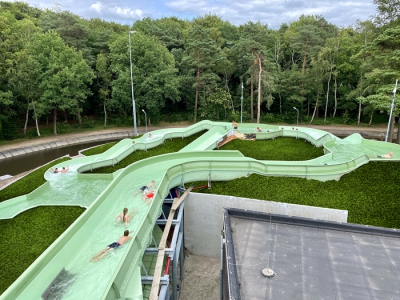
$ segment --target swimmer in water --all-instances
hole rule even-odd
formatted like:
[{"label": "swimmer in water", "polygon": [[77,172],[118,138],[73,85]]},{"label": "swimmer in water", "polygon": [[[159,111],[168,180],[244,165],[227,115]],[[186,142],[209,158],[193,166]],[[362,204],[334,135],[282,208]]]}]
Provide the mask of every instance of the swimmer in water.
[{"label": "swimmer in water", "polygon": [[152,179],[151,183],[145,186],[142,186],[138,191],[134,193],[134,198],[137,194],[142,193],[144,195],[146,191],[150,190],[149,189],[154,187],[155,185],[155,181],[153,180]]},{"label": "swimmer in water", "polygon": [[393,152],[389,152],[388,154],[380,155],[382,156],[378,156],[376,157],[383,158],[388,158],[388,159],[392,158],[393,154]]},{"label": "swimmer in water", "polygon": [[96,262],[98,261],[108,254],[110,251],[118,248],[131,239],[132,239],[132,236],[129,236],[129,231],[127,230],[125,230],[123,236],[121,236],[117,242],[112,243],[109,245],[104,249],[99,252],[90,259],[90,262]]},{"label": "swimmer in water", "polygon": [[128,212],[128,208],[124,208],[122,213],[118,214],[116,218],[115,219],[115,225],[119,224],[118,223],[118,220],[123,223],[124,223],[126,229],[126,226],[127,228],[129,222],[136,213],[138,211],[133,210],[129,215]]},{"label": "swimmer in water", "polygon": [[142,197],[143,201],[146,201],[147,199],[148,204],[150,203],[153,198],[155,194],[155,190],[152,190],[148,191],[147,189],[147,191],[143,193]]},{"label": "swimmer in water", "polygon": [[63,167],[62,168],[61,172],[64,173],[65,173],[69,170],[69,166],[65,167],[67,168]]},{"label": "swimmer in water", "polygon": [[51,167],[50,166],[50,170],[54,172],[52,173],[59,173],[59,172],[58,168],[54,168],[54,169]]}]

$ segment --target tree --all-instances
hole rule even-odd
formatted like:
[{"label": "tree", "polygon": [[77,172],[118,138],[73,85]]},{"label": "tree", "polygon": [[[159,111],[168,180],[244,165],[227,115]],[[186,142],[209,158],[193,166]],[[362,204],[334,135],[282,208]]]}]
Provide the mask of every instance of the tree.
[{"label": "tree", "polygon": [[185,47],[184,59],[183,57],[182,62],[186,69],[186,73],[190,76],[195,76],[194,84],[195,92],[194,117],[194,122],[197,122],[197,115],[200,89],[204,87],[204,92],[212,92],[217,86],[216,82],[220,80],[218,76],[215,72],[214,66],[218,65],[218,62],[223,59],[220,51],[215,42],[210,36],[210,30],[202,27],[198,25],[194,25],[188,32],[188,38]]},{"label": "tree", "polygon": [[323,17],[310,15],[310,16],[302,15],[299,20],[291,23],[285,32],[284,35],[285,40],[291,52],[293,65],[297,59],[301,62],[301,67],[296,68],[297,70],[301,70],[301,75],[299,75],[301,87],[299,90],[301,94],[295,97],[302,103],[307,99],[307,114],[309,116],[311,100],[309,96],[304,92],[308,91],[312,93],[313,87],[305,87],[308,75],[307,71],[313,58],[317,55],[320,50],[324,45],[327,38],[335,35],[336,27],[328,23]]},{"label": "tree", "polygon": [[230,94],[222,89],[218,88],[213,92],[209,95],[199,109],[201,117],[208,119],[217,121],[220,120],[226,120],[227,116],[227,111],[230,106],[231,98]]},{"label": "tree", "polygon": [[40,116],[52,112],[53,116],[53,133],[57,135],[57,110],[65,111],[69,110],[76,115],[80,120],[80,113],[79,102],[84,100],[89,92],[86,84],[90,84],[94,75],[83,59],[81,52],[77,52],[72,48],[68,47],[57,33],[53,32],[47,33],[38,33],[33,36],[32,41],[27,47],[28,54],[35,58],[40,65],[41,69],[41,75],[39,76],[40,99],[37,104],[36,109],[37,115]]},{"label": "tree", "polygon": [[[253,83],[257,81],[257,123],[260,123],[261,109],[261,104],[263,99],[263,94],[271,95],[273,88],[274,77],[271,71],[273,67],[273,58],[270,51],[267,51],[268,47],[273,44],[273,38],[270,36],[266,26],[259,23],[249,22],[240,28],[240,39],[232,49],[236,54],[237,63],[240,69],[241,76],[250,75],[249,81],[250,85],[250,110],[251,120],[253,123]],[[271,100],[267,103],[267,107],[271,106],[272,97],[267,96],[266,98]]]},{"label": "tree", "polygon": [[[138,32],[133,36],[132,49],[132,64],[134,80],[134,92],[137,106],[144,108],[148,111],[149,119],[158,116],[168,103],[180,102],[179,91],[179,80],[176,75],[178,70],[175,67],[175,63],[173,55],[169,53],[166,47],[154,37],[148,36]],[[131,90],[129,52],[128,35],[126,34],[118,37],[110,46],[111,50],[110,56],[111,64],[110,68],[114,72],[116,77],[112,84],[112,95],[113,99],[111,105],[113,109],[119,108],[127,114],[128,108],[132,109],[131,94]]]},{"label": "tree", "polygon": [[109,63],[108,58],[105,54],[101,53],[97,55],[96,69],[97,77],[97,81],[100,86],[100,96],[103,100],[104,121],[104,125],[105,129],[107,125],[107,102],[109,101],[110,95],[110,85],[112,77],[112,74],[109,68]]},{"label": "tree", "polygon": [[42,14],[41,25],[44,32],[56,31],[65,43],[67,45],[76,49],[81,52],[86,61],[90,66],[94,65],[95,61],[95,57],[92,56],[91,49],[87,46],[89,35],[89,31],[85,23],[81,21],[79,17],[67,11],[63,11],[59,12],[57,11],[47,10]]},{"label": "tree", "polygon": [[374,0],[373,3],[377,6],[377,10],[378,14],[375,19],[378,24],[381,23],[386,23],[392,21],[398,20],[400,13],[400,2],[397,0]]},{"label": "tree", "polygon": [[[378,36],[372,43],[366,45],[357,56],[363,58],[365,62],[363,66],[367,71],[365,72],[362,93],[363,98],[360,98],[365,104],[370,105],[376,110],[389,114],[390,111],[391,97],[395,81],[400,77],[399,65],[400,57],[400,53],[398,50],[398,46],[400,42],[400,26],[386,28],[383,33]],[[399,111],[396,109],[393,114],[392,124],[394,124],[394,117],[398,115]],[[392,129],[389,134],[388,141],[391,142],[393,131]]]},{"label": "tree", "polygon": [[14,68],[10,70],[10,84],[13,89],[15,96],[19,96],[26,100],[26,114],[24,128],[24,134],[26,134],[27,126],[29,118],[29,111],[33,108],[33,115],[35,122],[36,127],[37,135],[40,136],[40,132],[38,122],[38,116],[36,112],[36,104],[37,100],[40,96],[40,89],[39,87],[40,83],[39,79],[41,74],[41,66],[38,61],[33,58],[32,55],[27,54],[26,51],[22,51],[17,54],[17,59]]}]

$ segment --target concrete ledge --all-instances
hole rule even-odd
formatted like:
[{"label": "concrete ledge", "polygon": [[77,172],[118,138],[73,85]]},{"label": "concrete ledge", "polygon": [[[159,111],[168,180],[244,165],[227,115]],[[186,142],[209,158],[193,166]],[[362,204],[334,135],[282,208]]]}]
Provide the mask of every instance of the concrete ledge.
[{"label": "concrete ledge", "polygon": [[184,226],[185,234],[185,247],[195,255],[217,258],[220,256],[220,233],[223,223],[223,208],[236,208],[282,215],[307,218],[317,220],[332,221],[342,223],[347,223],[348,211],[333,209],[276,202],[229,196],[194,193],[190,193],[185,200]]},{"label": "concrete ledge", "polygon": [[104,140],[104,141],[121,138],[126,138],[134,136],[133,132],[127,131],[125,132],[119,132],[103,134],[92,135],[91,136],[89,132],[88,135],[84,137],[73,138],[66,140],[45,143],[41,144],[33,145],[29,147],[19,148],[8,150],[9,151],[0,152],[0,160],[25,154],[43,150],[47,149],[67,147],[67,146],[72,145],[87,143],[94,141],[100,141]]},{"label": "concrete ledge", "polygon": [[0,176],[0,181],[12,178],[13,176],[7,174],[7,175]]}]

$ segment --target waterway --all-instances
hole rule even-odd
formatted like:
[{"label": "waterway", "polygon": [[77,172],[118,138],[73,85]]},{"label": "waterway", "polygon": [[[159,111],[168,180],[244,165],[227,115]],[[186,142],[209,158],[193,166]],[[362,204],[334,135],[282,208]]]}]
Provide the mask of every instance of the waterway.
[{"label": "waterway", "polygon": [[66,155],[74,156],[79,154],[79,150],[86,149],[95,146],[104,144],[116,140],[110,140],[106,141],[102,140],[102,141],[93,142],[82,144],[78,144],[60,148],[53,148],[45,150],[39,151],[34,152],[5,159],[0,160],[0,176],[7,175],[16,175],[33,169],[43,165],[51,161]]}]

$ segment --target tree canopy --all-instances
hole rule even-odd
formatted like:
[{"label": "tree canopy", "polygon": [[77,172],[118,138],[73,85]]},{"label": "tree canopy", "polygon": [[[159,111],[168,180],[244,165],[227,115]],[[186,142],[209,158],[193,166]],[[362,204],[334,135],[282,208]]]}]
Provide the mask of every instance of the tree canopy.
[{"label": "tree canopy", "polygon": [[[105,128],[111,123],[129,125],[132,121],[132,87],[136,101],[139,124],[144,120],[143,109],[153,124],[161,121],[238,120],[240,116],[241,96],[243,91],[243,121],[248,122],[296,122],[296,112],[293,108],[299,109],[301,122],[311,123],[320,118],[325,122],[360,123],[387,122],[395,82],[400,74],[400,29],[398,0],[374,0],[377,12],[372,20],[359,20],[352,26],[340,28],[330,23],[321,15],[303,15],[296,20],[277,29],[267,28],[268,19],[236,26],[211,13],[189,21],[170,16],[159,19],[144,18],[128,26],[97,19],[84,19],[70,12],[58,9],[41,10],[20,2],[0,2],[0,138],[13,138],[20,134],[33,134],[29,127],[35,127],[35,136],[51,121],[56,135],[58,123],[76,123],[82,127],[89,117],[102,120]],[[130,53],[132,57],[133,88],[131,84]],[[400,111],[397,107],[393,110],[396,119]],[[9,128],[18,128],[12,135]]]}]

